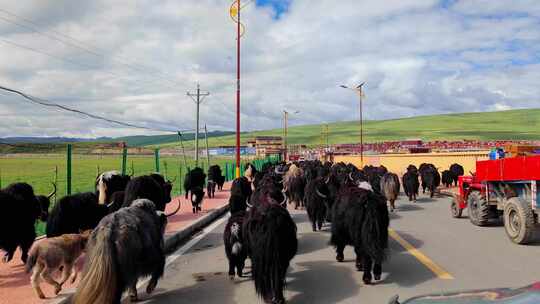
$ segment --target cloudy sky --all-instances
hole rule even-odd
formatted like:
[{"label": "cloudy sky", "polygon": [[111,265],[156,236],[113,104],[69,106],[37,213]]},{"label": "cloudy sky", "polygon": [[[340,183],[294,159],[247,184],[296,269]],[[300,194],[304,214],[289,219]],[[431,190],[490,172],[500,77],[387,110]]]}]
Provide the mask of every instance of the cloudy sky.
[{"label": "cloudy sky", "polygon": [[[540,106],[540,6],[536,0],[258,0],[250,3],[241,12],[246,31],[242,39],[242,130],[250,130],[280,127],[282,109],[299,110],[299,114],[290,117],[290,124],[305,124],[357,119],[357,98],[353,92],[338,88],[340,84],[354,85],[365,80],[365,113],[370,120],[439,113],[487,111]],[[195,90],[197,82],[211,94],[201,107],[201,120],[212,129],[229,130],[234,129],[236,64],[235,27],[228,14],[232,0],[162,1],[102,0],[97,1],[47,0],[22,1],[0,0],[0,84],[47,100],[109,118],[159,129],[190,129],[194,127],[195,105],[185,92]],[[155,133],[136,129],[131,129],[30,103],[15,95],[0,91],[0,136],[115,136]]]}]

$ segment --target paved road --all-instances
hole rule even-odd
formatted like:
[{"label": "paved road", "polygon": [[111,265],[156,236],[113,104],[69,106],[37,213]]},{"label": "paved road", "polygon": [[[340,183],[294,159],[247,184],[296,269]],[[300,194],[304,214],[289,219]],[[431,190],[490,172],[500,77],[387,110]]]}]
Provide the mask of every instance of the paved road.
[{"label": "paved road", "polygon": [[[449,198],[444,197],[433,199],[422,197],[415,205],[402,200],[398,202],[399,210],[391,216],[391,228],[410,246],[408,251],[395,239],[391,239],[389,260],[383,267],[383,280],[375,286],[365,286],[361,281],[361,274],[354,269],[354,251],[349,247],[345,251],[346,263],[336,263],[334,250],[327,245],[330,231],[312,232],[307,217],[303,211],[298,212],[292,211],[293,216],[298,225],[299,251],[293,261],[287,277],[287,287],[285,295],[288,303],[386,303],[391,296],[398,294],[404,299],[421,294],[443,291],[495,287],[518,287],[540,279],[540,242],[527,246],[518,246],[510,243],[505,234],[503,226],[483,227],[472,226],[467,218],[453,220],[449,213]],[[222,242],[223,222],[216,224],[190,249],[178,256],[168,267],[164,278],[160,281],[156,294],[150,297],[140,292],[146,303],[263,303],[255,296],[253,284],[248,278],[230,281],[226,275],[227,263]]]}]

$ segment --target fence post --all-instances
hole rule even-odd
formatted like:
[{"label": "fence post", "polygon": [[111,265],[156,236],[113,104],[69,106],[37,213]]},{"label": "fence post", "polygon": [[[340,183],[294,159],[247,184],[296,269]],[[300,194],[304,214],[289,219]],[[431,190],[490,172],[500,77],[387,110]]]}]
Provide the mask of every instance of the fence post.
[{"label": "fence post", "polygon": [[[55,173],[54,182],[57,187],[58,185],[58,167],[56,164],[55,169]],[[54,198],[54,202],[56,205],[57,199],[57,195],[55,192]]]},{"label": "fence post", "polygon": [[155,170],[158,174],[160,172],[159,155],[159,149],[155,149],[154,153],[155,157]]},{"label": "fence post", "polygon": [[130,176],[134,176],[135,175],[134,166],[134,162],[132,159],[131,164],[131,171]]},{"label": "fence post", "polygon": [[72,145],[68,143],[67,148],[67,153],[66,168],[67,170],[66,175],[66,193],[67,195],[71,195],[72,181]]},{"label": "fence post", "polygon": [[126,175],[127,159],[127,148],[124,146],[122,150],[122,165],[121,167],[122,175]]}]

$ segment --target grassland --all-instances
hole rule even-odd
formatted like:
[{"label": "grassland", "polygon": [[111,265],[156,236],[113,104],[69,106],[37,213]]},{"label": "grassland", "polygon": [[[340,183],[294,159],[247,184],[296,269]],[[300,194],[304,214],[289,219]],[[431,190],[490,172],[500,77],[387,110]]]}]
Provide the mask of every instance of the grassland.
[{"label": "grassland", "polygon": [[[51,183],[56,179],[58,187],[57,197],[61,199],[66,193],[66,164],[65,155],[55,154],[36,155],[13,155],[0,157],[0,188],[14,182],[26,182],[32,185],[38,194],[48,194],[52,188]],[[93,191],[97,172],[112,170],[121,170],[121,156],[99,156],[74,154],[72,158],[72,193]],[[173,194],[177,195],[182,192],[183,178],[186,172],[183,162],[179,157],[160,157],[160,172],[170,180],[174,180]],[[133,172],[135,176],[155,172],[155,160],[153,156],[128,156],[127,169],[128,174]],[[226,161],[232,162],[232,159],[222,158],[211,158],[211,164],[218,164],[223,168]],[[36,229],[41,235],[44,230],[44,223],[38,223]],[[194,161],[188,160],[187,166],[194,167]],[[208,167],[203,159],[203,167]],[[58,173],[56,178],[56,169]]]},{"label": "grassland", "polygon": [[[508,111],[421,116],[407,118],[364,122],[364,141],[369,142],[375,142],[406,139],[411,138],[419,138],[425,140],[460,140],[465,139],[488,140],[540,140],[540,109],[525,109]],[[305,125],[289,127],[288,140],[289,144],[305,144],[309,146],[321,145],[321,135],[322,125]],[[356,142],[359,135],[359,124],[356,120],[352,122],[329,123],[329,144],[335,144]],[[241,142],[245,144],[247,140],[260,135],[274,135],[281,136],[283,131],[279,129],[242,133]],[[209,146],[234,145],[234,135],[209,138]],[[157,147],[177,146],[179,143],[168,143]],[[193,141],[188,141],[184,143],[188,149],[193,146]],[[295,123],[291,118],[290,123]]]}]

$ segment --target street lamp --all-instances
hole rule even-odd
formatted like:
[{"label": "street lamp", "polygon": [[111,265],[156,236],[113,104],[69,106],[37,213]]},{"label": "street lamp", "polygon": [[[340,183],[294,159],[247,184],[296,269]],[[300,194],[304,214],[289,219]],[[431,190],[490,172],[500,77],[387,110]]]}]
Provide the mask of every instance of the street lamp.
[{"label": "street lamp", "polygon": [[299,112],[298,110],[294,111],[295,112],[290,113],[286,110],[283,110],[284,119],[283,117],[284,123],[284,137],[283,141],[284,145],[283,155],[284,157],[284,161],[287,161],[288,153],[287,141],[288,127],[288,115],[291,114],[298,114]]},{"label": "street lamp", "polygon": [[366,82],[362,82],[361,84],[353,88],[349,87],[345,85],[340,85],[341,88],[349,89],[355,91],[359,96],[359,100],[360,120],[360,146],[361,166],[365,165],[364,164],[363,159],[363,118],[362,105],[363,91],[362,91],[364,83]]}]

